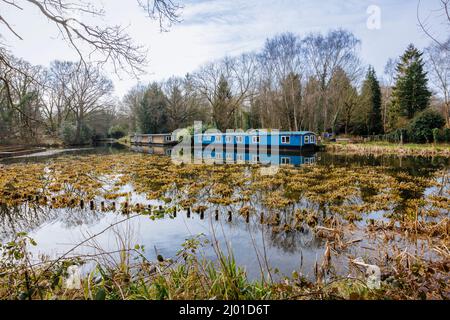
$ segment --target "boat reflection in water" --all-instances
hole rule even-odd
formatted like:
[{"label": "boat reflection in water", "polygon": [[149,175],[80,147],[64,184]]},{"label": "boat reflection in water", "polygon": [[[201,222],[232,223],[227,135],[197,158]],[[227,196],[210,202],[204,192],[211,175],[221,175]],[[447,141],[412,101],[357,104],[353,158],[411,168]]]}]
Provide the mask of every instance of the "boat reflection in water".
[{"label": "boat reflection in water", "polygon": [[132,145],[131,147],[131,151],[142,153],[160,155],[165,155],[169,156],[171,155],[172,147],[164,146],[154,146],[136,145]]},{"label": "boat reflection in water", "polygon": [[316,162],[316,157],[314,153],[307,154],[298,152],[292,152],[284,153],[282,152],[274,154],[266,153],[259,153],[255,151],[244,150],[231,152],[218,152],[213,150],[194,151],[194,160],[203,160],[204,163],[214,163],[218,164],[222,163],[233,164],[250,164],[285,165],[290,165],[299,166],[305,164],[312,164]]},{"label": "boat reflection in water", "polygon": [[[315,153],[308,153],[297,151],[279,151],[279,153],[272,154],[269,152],[264,153],[251,150],[219,151],[203,148],[203,149],[192,152],[191,158],[181,155],[178,159],[185,163],[190,161],[194,163],[219,164],[251,164],[284,165],[291,165],[298,166],[306,164],[313,164],[318,160]],[[131,150],[135,152],[150,154],[171,156],[172,154],[173,147],[163,146],[131,146]]]}]

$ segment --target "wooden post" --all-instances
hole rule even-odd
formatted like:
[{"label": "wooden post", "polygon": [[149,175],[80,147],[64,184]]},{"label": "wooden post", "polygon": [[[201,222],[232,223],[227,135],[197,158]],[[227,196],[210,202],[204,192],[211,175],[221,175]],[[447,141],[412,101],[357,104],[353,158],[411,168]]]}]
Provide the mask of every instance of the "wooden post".
[{"label": "wooden post", "polygon": [[116,203],[114,202],[112,202],[112,208],[114,212],[116,209]]},{"label": "wooden post", "polygon": [[95,208],[94,201],[91,200],[90,203],[90,210],[94,210]]},{"label": "wooden post", "polygon": [[204,210],[202,209],[200,213],[200,219],[203,220],[204,218]]},{"label": "wooden post", "polygon": [[228,211],[228,222],[231,222],[232,220],[232,212],[230,211]]},{"label": "wooden post", "polygon": [[217,208],[215,211],[215,220],[218,221],[219,215],[219,211]]},{"label": "wooden post", "polygon": [[82,198],[80,201],[80,208],[83,209],[84,209],[84,201]]},{"label": "wooden post", "polygon": [[188,207],[187,210],[187,218],[190,218],[191,214],[190,207]]},{"label": "wooden post", "polygon": [[177,217],[177,208],[176,205],[173,209],[173,217]]},{"label": "wooden post", "polygon": [[264,224],[264,212],[261,212],[260,217],[260,223],[263,224]]},{"label": "wooden post", "polygon": [[247,211],[246,216],[246,223],[249,223],[249,214]]},{"label": "wooden post", "polygon": [[101,211],[105,211],[105,204],[103,200],[101,203]]}]

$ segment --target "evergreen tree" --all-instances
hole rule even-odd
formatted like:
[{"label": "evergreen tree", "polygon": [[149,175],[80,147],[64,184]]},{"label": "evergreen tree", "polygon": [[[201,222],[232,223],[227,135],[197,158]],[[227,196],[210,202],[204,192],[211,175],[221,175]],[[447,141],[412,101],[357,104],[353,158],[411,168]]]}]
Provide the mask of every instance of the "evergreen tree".
[{"label": "evergreen tree", "polygon": [[138,121],[140,132],[145,134],[152,133],[167,133],[166,98],[163,92],[160,87],[157,83],[152,83],[145,93],[143,100],[142,100],[138,109]]},{"label": "evergreen tree", "polygon": [[234,120],[234,111],[232,101],[232,94],[228,82],[222,74],[219,80],[217,87],[217,92],[213,104],[213,120],[216,126],[219,130],[224,131],[232,127]]},{"label": "evergreen tree", "polygon": [[365,127],[365,133],[370,134],[379,134],[383,132],[383,126],[381,110],[381,92],[380,85],[375,72],[374,68],[370,66],[367,73],[366,77],[363,83],[361,95],[360,99],[361,103],[361,110],[360,119],[364,119],[361,121],[362,126],[360,127]]},{"label": "evergreen tree", "polygon": [[430,101],[431,93],[428,89],[427,84],[428,83],[427,74],[424,70],[424,63],[422,57],[423,53],[413,46],[415,45],[410,44],[405,53],[401,57],[396,69],[397,74],[396,79],[396,83],[393,90],[393,101],[391,113],[394,113],[394,119],[399,116],[405,116],[409,119],[412,119],[416,113],[422,111],[428,107]]}]

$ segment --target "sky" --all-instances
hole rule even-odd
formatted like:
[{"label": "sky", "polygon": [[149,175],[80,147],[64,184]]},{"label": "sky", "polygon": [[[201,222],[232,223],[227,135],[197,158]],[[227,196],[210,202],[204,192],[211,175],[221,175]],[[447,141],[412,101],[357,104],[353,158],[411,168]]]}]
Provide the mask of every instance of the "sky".
[{"label": "sky", "polygon": [[[101,19],[97,18],[94,23],[120,25],[125,26],[128,34],[138,43],[148,48],[148,56],[149,64],[146,68],[146,74],[137,79],[124,74],[110,76],[114,83],[116,96],[121,97],[139,81],[145,83],[166,79],[172,75],[181,76],[194,71],[203,64],[223,57],[261,49],[266,39],[287,31],[304,36],[311,32],[325,32],[338,28],[343,28],[352,32],[361,40],[360,55],[364,63],[373,65],[379,76],[383,74],[385,64],[389,58],[398,58],[410,43],[414,43],[419,49],[429,45],[430,41],[417,24],[417,8],[418,0],[205,0],[174,0],[184,6],[180,12],[182,21],[170,28],[169,32],[160,32],[159,25],[147,17],[137,4],[137,0],[92,0],[96,4],[104,8],[105,14]],[[1,15],[7,19],[24,40],[16,39],[0,24],[0,34],[11,53],[33,64],[47,66],[53,60],[77,60],[77,55],[60,37],[55,26],[39,13],[36,8],[23,4],[24,10],[18,10],[10,6],[0,5]],[[439,7],[439,0],[421,0],[420,13],[425,18],[434,10]],[[109,73],[109,69],[105,66],[105,73]],[[81,17],[88,20],[92,17]]]}]

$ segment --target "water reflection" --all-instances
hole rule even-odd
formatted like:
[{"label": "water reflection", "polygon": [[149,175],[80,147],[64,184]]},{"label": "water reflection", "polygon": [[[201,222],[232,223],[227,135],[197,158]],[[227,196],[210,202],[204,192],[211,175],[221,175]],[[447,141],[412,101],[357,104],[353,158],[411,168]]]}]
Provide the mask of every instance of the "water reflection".
[{"label": "water reflection", "polygon": [[[370,211],[379,214],[378,208],[369,207],[362,204],[379,204],[381,199],[386,202],[391,198],[376,197],[381,194],[386,197],[391,191],[373,184],[377,177],[370,178],[370,173],[358,171],[361,182],[344,179],[346,170],[355,167],[376,166],[390,177],[392,182],[401,186],[393,212],[405,212],[405,207],[415,205],[408,200],[421,199],[429,190],[429,183],[420,184],[403,173],[408,172],[413,176],[430,177],[436,170],[448,166],[448,158],[433,158],[384,156],[380,157],[356,155],[351,156],[322,153],[303,154],[294,152],[264,155],[249,151],[221,152],[202,150],[192,154],[193,159],[218,163],[244,163],[249,164],[270,162],[298,166],[314,163],[315,167],[285,168],[290,172],[317,171],[313,176],[299,176],[297,180],[274,180],[260,186],[260,192],[248,195],[247,199],[230,196],[231,200],[238,198],[238,202],[214,203],[210,186],[211,174],[201,176],[199,172],[188,173],[186,181],[194,182],[198,179],[197,191],[188,183],[188,189],[178,190],[176,186],[165,190],[164,201],[155,202],[151,205],[177,205],[176,201],[185,198],[196,198],[196,205],[204,205],[206,210],[202,215],[193,211],[189,216],[185,210],[179,211],[176,217],[168,217],[151,221],[148,216],[140,216],[131,222],[138,238],[136,242],[150,248],[156,247],[165,256],[174,256],[186,238],[201,233],[211,238],[213,231],[221,243],[230,243],[234,251],[238,264],[246,266],[251,278],[259,277],[259,269],[251,267],[258,263],[255,251],[266,252],[269,264],[287,274],[298,268],[300,262],[310,276],[317,258],[322,256],[326,240],[315,236],[312,228],[328,217],[340,216],[331,211],[344,206],[346,215],[352,210]],[[0,236],[3,240],[20,231],[26,231],[40,244],[36,250],[47,252],[64,252],[64,247],[60,243],[79,243],[82,233],[93,234],[123,218],[120,211],[102,211],[76,208],[54,209],[24,203],[17,207],[0,206]],[[276,200],[277,192],[286,187],[287,182],[292,182],[290,192],[285,196],[293,202],[282,209],[262,205],[263,200]],[[158,178],[147,180],[147,172],[137,170],[131,177],[130,182],[152,191],[158,191]],[[221,183],[215,192],[219,192],[236,180],[227,179],[228,171],[245,174],[247,168],[233,167],[208,167],[204,170],[210,173],[216,169],[224,169]],[[148,154],[167,156],[171,154],[171,147],[133,146],[132,151]],[[130,207],[138,203],[146,206],[150,203],[144,193],[133,192],[128,198],[116,198],[117,206],[125,201]],[[354,256],[363,256],[370,253],[363,250],[363,246],[369,247],[372,240],[362,239],[358,248],[348,250]],[[94,154],[127,152],[123,149],[108,146],[84,152]],[[279,214],[279,223],[261,223],[259,214],[263,211],[267,220],[270,214]],[[354,197],[348,198],[351,203],[344,204],[344,188],[355,188]],[[115,244],[106,234],[99,242],[106,250]],[[245,194],[247,184],[233,187],[235,193]],[[241,212],[245,204],[252,209],[249,219]],[[304,192],[314,192],[315,197],[305,201]],[[167,166],[155,169],[161,171],[163,176],[167,176]],[[300,211],[305,212],[299,221],[294,214]],[[214,253],[211,249],[206,253],[209,258],[214,258]],[[329,183],[333,179],[342,179],[343,182]],[[228,219],[228,211],[233,213],[232,220]],[[126,186],[120,192],[132,190]],[[95,199],[106,202],[108,209],[110,203],[103,199]],[[327,167],[341,167],[329,171]],[[305,190],[295,189],[300,186],[305,186]],[[148,258],[154,259],[150,250]],[[133,154],[125,153],[125,158]],[[354,235],[348,241],[358,237]],[[219,212],[216,220],[215,211]],[[146,157],[134,156],[140,159]]]},{"label": "water reflection", "polygon": [[131,151],[141,153],[159,155],[165,155],[170,156],[171,154],[172,149],[171,147],[163,146],[153,146],[137,145],[133,145],[130,147]]},{"label": "water reflection", "polygon": [[[316,163],[317,159],[317,155],[314,153],[308,153],[293,151],[289,152],[285,151],[280,151],[280,153],[272,154],[269,152],[259,152],[252,150],[219,151],[207,149],[193,151],[191,160],[196,163],[210,163],[219,164],[223,163],[230,164],[259,164],[282,165],[292,165],[297,166]],[[147,154],[164,155],[171,156],[173,148],[165,146],[131,146],[131,151]]]}]

